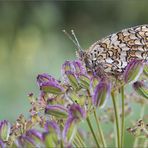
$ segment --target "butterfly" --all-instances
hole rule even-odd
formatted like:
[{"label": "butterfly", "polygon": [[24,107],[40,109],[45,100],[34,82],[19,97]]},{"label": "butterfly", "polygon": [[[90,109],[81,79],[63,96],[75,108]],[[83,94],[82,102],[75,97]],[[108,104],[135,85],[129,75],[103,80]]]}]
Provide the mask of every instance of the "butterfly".
[{"label": "butterfly", "polygon": [[125,29],[124,29],[116,33],[114,33],[100,40],[99,40],[93,44],[86,50],[82,50],[75,36],[75,40],[75,45],[76,43],[79,49],[77,52],[78,57],[85,65],[88,71],[95,73],[98,75],[107,74],[117,76],[115,75],[120,75],[124,72],[126,67],[131,60],[133,59],[148,60],[148,25],[142,25],[133,27]]}]

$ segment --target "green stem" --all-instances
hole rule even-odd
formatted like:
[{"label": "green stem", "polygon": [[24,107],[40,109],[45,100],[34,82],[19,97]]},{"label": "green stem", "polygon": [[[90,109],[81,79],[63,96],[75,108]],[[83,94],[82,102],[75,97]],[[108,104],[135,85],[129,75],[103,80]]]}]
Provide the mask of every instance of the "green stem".
[{"label": "green stem", "polygon": [[77,143],[79,143],[75,138],[73,142],[73,143],[77,148],[81,146]]},{"label": "green stem", "polygon": [[61,148],[64,148],[62,139],[61,142]]},{"label": "green stem", "polygon": [[86,147],[86,146],[83,140],[77,131],[77,135],[76,135],[80,142],[82,146],[82,147]]},{"label": "green stem", "polygon": [[99,118],[97,118],[96,109],[94,112],[94,116],[96,121],[99,134],[103,147],[107,147],[104,136],[100,123]]},{"label": "green stem", "polygon": [[95,134],[90,121],[89,117],[87,117],[86,120],[88,125],[90,129],[94,139],[98,148],[100,148],[100,146],[98,142]]},{"label": "green stem", "polygon": [[117,142],[118,148],[122,147],[120,145],[120,135],[119,122],[119,114],[117,113],[119,113],[117,109],[117,105],[116,102],[117,100],[115,98],[115,93],[113,92],[111,92],[113,105],[115,114],[116,124],[117,140]]},{"label": "green stem", "polygon": [[79,147],[82,147],[82,145],[80,141],[76,135],[75,140],[76,144],[77,143]]},{"label": "green stem", "polygon": [[124,121],[125,113],[124,104],[125,106],[124,101],[124,86],[121,87],[121,91],[122,105],[122,118],[121,131],[121,147],[124,147],[124,126],[125,122]]}]

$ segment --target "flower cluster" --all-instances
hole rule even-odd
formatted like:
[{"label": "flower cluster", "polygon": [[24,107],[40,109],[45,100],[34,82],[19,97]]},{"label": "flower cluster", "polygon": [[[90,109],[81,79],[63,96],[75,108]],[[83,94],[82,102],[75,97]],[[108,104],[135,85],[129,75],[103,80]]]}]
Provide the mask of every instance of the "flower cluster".
[{"label": "flower cluster", "polygon": [[[5,120],[0,122],[0,147],[12,146],[19,147],[60,147],[85,146],[85,144],[81,137],[81,135],[78,130],[78,126],[81,121],[87,121],[97,146],[106,146],[102,132],[99,128],[101,142],[99,143],[93,130],[89,117],[93,113],[95,114],[96,121],[99,126],[99,122],[96,115],[96,109],[103,109],[106,103],[110,99],[111,93],[113,97],[113,93],[121,89],[126,84],[132,83],[134,90],[141,96],[148,99],[148,89],[147,85],[146,80],[140,80],[138,79],[143,72],[147,78],[148,72],[148,64],[141,60],[132,60],[128,65],[123,76],[123,80],[117,80],[116,83],[111,81],[110,77],[106,76],[102,77],[98,77],[92,73],[88,73],[83,62],[77,60],[73,61],[66,61],[62,66],[62,81],[57,80],[50,75],[44,73],[37,76],[37,82],[40,89],[40,93],[38,98],[34,97],[33,93],[29,93],[29,100],[31,105],[30,114],[30,119],[25,119],[24,115],[20,115],[15,124],[11,124]],[[112,113],[106,109],[106,113],[112,118],[109,119],[113,122],[115,119]],[[129,112],[129,106],[125,111],[125,113],[127,109],[127,115]],[[116,110],[115,113],[116,116]]]}]

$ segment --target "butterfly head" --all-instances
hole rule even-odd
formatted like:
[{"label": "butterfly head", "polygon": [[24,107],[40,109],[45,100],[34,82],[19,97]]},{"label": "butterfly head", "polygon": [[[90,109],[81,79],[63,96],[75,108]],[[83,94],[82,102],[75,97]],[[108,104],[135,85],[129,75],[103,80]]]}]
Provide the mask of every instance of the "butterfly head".
[{"label": "butterfly head", "polygon": [[83,62],[88,72],[93,72],[94,70],[94,65],[90,57],[87,53],[86,51],[82,50],[78,50],[77,49],[76,54],[79,60]]}]

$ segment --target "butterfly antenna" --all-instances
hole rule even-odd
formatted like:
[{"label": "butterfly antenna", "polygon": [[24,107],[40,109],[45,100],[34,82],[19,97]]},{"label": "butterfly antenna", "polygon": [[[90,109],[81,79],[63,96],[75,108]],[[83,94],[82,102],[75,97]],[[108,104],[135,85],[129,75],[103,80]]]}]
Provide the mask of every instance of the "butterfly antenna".
[{"label": "butterfly antenna", "polygon": [[71,30],[71,32],[74,38],[79,50],[82,51],[82,49],[76,36],[74,30]]},{"label": "butterfly antenna", "polygon": [[81,50],[82,52],[82,49],[79,43],[73,30],[71,30],[71,32],[74,37],[74,40],[69,33],[65,30],[62,31],[66,34],[64,35],[67,35],[69,39],[73,42],[80,52]]}]

